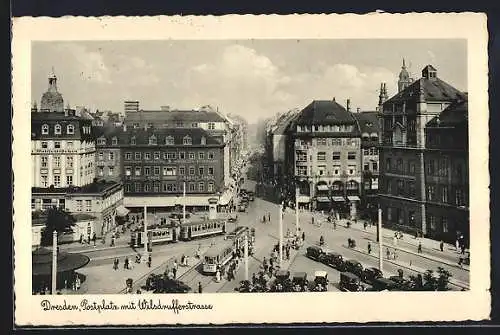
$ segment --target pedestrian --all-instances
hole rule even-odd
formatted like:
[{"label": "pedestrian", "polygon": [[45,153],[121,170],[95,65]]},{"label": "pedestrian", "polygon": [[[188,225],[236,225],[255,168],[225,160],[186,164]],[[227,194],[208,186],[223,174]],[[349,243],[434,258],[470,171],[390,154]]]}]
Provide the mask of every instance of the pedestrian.
[{"label": "pedestrian", "polygon": [[422,245],[420,241],[419,240],[418,249],[418,253],[422,253]]},{"label": "pedestrian", "polygon": [[290,250],[288,247],[286,250],[286,259],[289,260],[290,258]]},{"label": "pedestrian", "polygon": [[218,269],[216,272],[216,282],[220,282],[221,278],[220,276],[221,276],[220,272]]},{"label": "pedestrian", "polygon": [[368,254],[371,254],[372,246],[371,248],[371,244],[372,243],[368,242]]},{"label": "pedestrian", "polygon": [[129,261],[128,257],[126,257],[124,263],[124,269],[129,269]]},{"label": "pedestrian", "polygon": [[313,217],[312,215],[311,220],[312,225],[314,225],[314,215]]},{"label": "pedestrian", "polygon": [[172,270],[173,275],[173,279],[176,279],[177,270],[178,269],[174,267]]},{"label": "pedestrian", "polygon": [[152,262],[152,257],[150,254],[148,257],[148,266],[150,269]]},{"label": "pedestrian", "polygon": [[96,234],[95,231],[92,238],[94,246],[96,246],[96,237],[97,239]]},{"label": "pedestrian", "polygon": [[267,222],[266,221],[266,219],[265,215],[263,215],[262,220],[263,223]]},{"label": "pedestrian", "polygon": [[268,212],[268,222],[270,222],[270,212]]},{"label": "pedestrian", "polygon": [[80,237],[79,242],[80,240],[80,244],[83,244],[83,234],[81,234]]},{"label": "pedestrian", "polygon": [[463,259],[464,258],[460,257],[458,263],[458,264],[462,270],[463,267]]},{"label": "pedestrian", "polygon": [[443,252],[444,248],[444,243],[441,239],[440,244],[440,251]]},{"label": "pedestrian", "polygon": [[184,266],[185,266],[185,255],[183,254],[181,258],[181,265]]},{"label": "pedestrian", "polygon": [[395,235],[393,237],[393,245],[396,246],[397,246],[397,237],[395,232]]},{"label": "pedestrian", "polygon": [[305,241],[305,232],[303,232],[302,235],[302,241]]},{"label": "pedestrian", "polygon": [[396,260],[397,258],[396,248],[395,250],[394,248],[393,253],[393,259]]},{"label": "pedestrian", "polygon": [[367,222],[365,220],[363,223],[364,230],[366,230],[367,226]]},{"label": "pedestrian", "polygon": [[465,244],[462,244],[461,247],[461,254],[464,254],[465,256],[465,248],[466,250]]},{"label": "pedestrian", "polygon": [[114,247],[115,245],[115,236],[113,235],[111,239],[111,247]]},{"label": "pedestrian", "polygon": [[177,261],[178,260],[174,259],[173,266],[176,270],[178,267]]},{"label": "pedestrian", "polygon": [[200,281],[198,284],[198,293],[202,293],[202,286]]},{"label": "pedestrian", "polygon": [[387,259],[390,259],[390,252],[389,248],[386,248],[386,253]]}]

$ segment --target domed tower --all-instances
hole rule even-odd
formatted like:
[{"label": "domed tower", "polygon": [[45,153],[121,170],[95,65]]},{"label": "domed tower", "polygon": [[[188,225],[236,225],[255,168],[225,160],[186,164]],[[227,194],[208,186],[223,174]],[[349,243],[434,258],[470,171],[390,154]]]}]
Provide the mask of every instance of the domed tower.
[{"label": "domed tower", "polygon": [[398,86],[398,92],[400,92],[410,85],[410,84],[412,81],[408,72],[406,68],[405,61],[404,57],[403,59],[402,68],[399,75]]},{"label": "domed tower", "polygon": [[58,92],[57,87],[57,78],[55,74],[53,69],[52,72],[49,76],[48,80],[49,84],[48,90],[42,95],[41,102],[41,110],[47,110],[51,112],[55,111],[58,112],[64,112],[64,103],[62,95]]}]

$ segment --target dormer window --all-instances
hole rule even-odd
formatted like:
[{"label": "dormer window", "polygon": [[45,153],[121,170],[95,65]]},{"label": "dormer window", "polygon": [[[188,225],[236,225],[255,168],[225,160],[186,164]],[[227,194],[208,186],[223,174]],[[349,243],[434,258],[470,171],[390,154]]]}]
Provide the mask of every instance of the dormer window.
[{"label": "dormer window", "polygon": [[183,145],[192,145],[192,140],[190,136],[185,136],[183,139]]},{"label": "dormer window", "polygon": [[151,135],[153,136],[150,136],[149,141],[149,145],[157,145],[157,139],[155,135]]},{"label": "dormer window", "polygon": [[130,141],[131,145],[136,145],[136,138],[137,137],[133,136]]},{"label": "dormer window", "polygon": [[62,125],[56,124],[54,128],[54,132],[56,135],[60,135],[61,133],[61,126]]},{"label": "dormer window", "polygon": [[112,145],[118,145],[118,141],[117,137],[113,137],[112,140]]},{"label": "dormer window", "polygon": [[49,126],[47,124],[43,124],[45,125],[42,125],[42,133],[43,135],[47,135],[49,132]]},{"label": "dormer window", "polygon": [[206,145],[206,139],[203,135],[201,138],[201,145]]},{"label": "dormer window", "polygon": [[67,126],[67,134],[74,134],[74,126],[70,124],[70,125]]},{"label": "dormer window", "polygon": [[171,136],[167,136],[165,139],[165,144],[168,145],[174,145],[174,138]]},{"label": "dormer window", "polygon": [[99,142],[96,144],[101,145],[105,145],[106,143],[106,139],[102,137],[100,138],[99,138],[97,142]]}]

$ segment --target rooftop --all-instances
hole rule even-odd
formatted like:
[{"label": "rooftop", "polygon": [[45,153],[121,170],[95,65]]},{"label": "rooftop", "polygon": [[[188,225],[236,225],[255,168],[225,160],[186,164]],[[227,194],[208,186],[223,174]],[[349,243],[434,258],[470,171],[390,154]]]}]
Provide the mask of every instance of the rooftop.
[{"label": "rooftop", "polygon": [[427,123],[426,127],[451,127],[463,124],[467,124],[468,116],[468,103],[467,99],[463,99],[457,101],[453,103],[442,111],[439,115],[434,117]]},{"label": "rooftop", "polygon": [[33,187],[32,190],[32,194],[42,193],[59,194],[63,194],[67,193],[74,194],[96,194],[103,193],[121,185],[121,184],[114,181],[99,180],[90,184],[80,187],[75,186],[63,188],[47,187],[49,188]]},{"label": "rooftop", "polygon": [[376,111],[366,111],[362,112],[352,114],[354,115],[354,116],[358,121],[361,133],[379,133],[380,131],[379,123],[378,118],[378,112]]},{"label": "rooftop", "polygon": [[330,124],[354,124],[356,121],[351,112],[349,112],[342,106],[333,100],[314,100],[300,112],[295,122],[300,125]]},{"label": "rooftop", "polygon": [[139,110],[139,112],[132,113],[128,113],[125,118],[125,122],[146,121],[151,123],[171,121],[196,122],[223,122],[227,121],[217,112],[208,110],[167,110],[169,111],[161,110]]}]

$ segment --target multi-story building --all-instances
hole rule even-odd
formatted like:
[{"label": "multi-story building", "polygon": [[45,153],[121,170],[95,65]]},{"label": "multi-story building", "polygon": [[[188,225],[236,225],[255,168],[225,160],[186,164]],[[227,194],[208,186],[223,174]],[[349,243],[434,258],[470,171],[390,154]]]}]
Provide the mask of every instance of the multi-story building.
[{"label": "multi-story building", "polygon": [[[426,193],[427,187],[425,175],[425,159],[426,147],[425,128],[428,122],[438,115],[453,102],[464,98],[464,94],[438,77],[436,69],[431,65],[427,65],[422,71],[422,77],[412,82],[391,98],[383,103],[379,116],[381,122],[380,167],[379,201],[383,214],[383,225],[414,233],[416,232],[429,235],[426,211]],[[406,78],[406,73],[399,77]]]},{"label": "multi-story building", "polygon": [[130,208],[146,206],[162,209],[170,209],[182,204],[184,185],[186,193],[186,205],[188,209],[206,210],[209,206],[208,199],[217,198],[221,203],[226,194],[225,190],[223,170],[225,145],[221,139],[210,135],[207,131],[200,128],[194,128],[130,129],[126,127],[120,131],[104,132],[98,139],[98,143],[102,143],[103,158],[113,150],[119,149],[121,154],[120,163],[125,195],[125,207]]},{"label": "multi-story building", "polygon": [[426,212],[427,234],[433,238],[453,242],[462,235],[467,243],[469,236],[469,201],[468,150],[468,101],[464,98],[452,104],[426,124],[425,131],[426,150],[424,157],[426,188]]},{"label": "multi-story building", "polygon": [[139,101],[125,101],[124,104],[124,109],[125,115],[129,115],[131,113],[138,112],[139,110]]},{"label": "multi-story building", "polygon": [[95,224],[91,228],[91,233],[95,233],[100,236],[113,228],[117,207],[120,212],[123,193],[121,184],[114,182],[100,182],[95,179],[95,159],[96,149],[95,142],[92,132],[92,118],[75,110],[67,108],[59,111],[63,103],[62,96],[57,90],[57,78],[52,74],[49,78],[49,90],[42,95],[42,106],[47,108],[39,110],[34,106],[31,113],[32,207],[32,211],[42,211],[55,206],[67,210],[72,213],[87,212],[95,217]]},{"label": "multi-story building", "polygon": [[293,176],[300,190],[299,203],[304,203],[313,208],[323,208],[327,209],[331,206],[342,214],[348,214],[352,217],[356,216],[356,209],[360,200],[362,175],[360,150],[361,144],[359,125],[356,119],[349,110],[349,100],[347,110],[333,99],[332,101],[315,100],[301,111],[294,121],[289,133],[290,137],[289,150],[293,153],[286,165],[292,170],[288,173]]},{"label": "multi-story building", "polygon": [[96,141],[95,169],[95,173],[98,178],[110,181],[121,182],[122,180],[122,173],[121,168],[122,164],[121,159],[122,155],[121,151],[120,140],[123,132],[122,128],[108,126],[106,127],[93,127],[93,135]]}]

